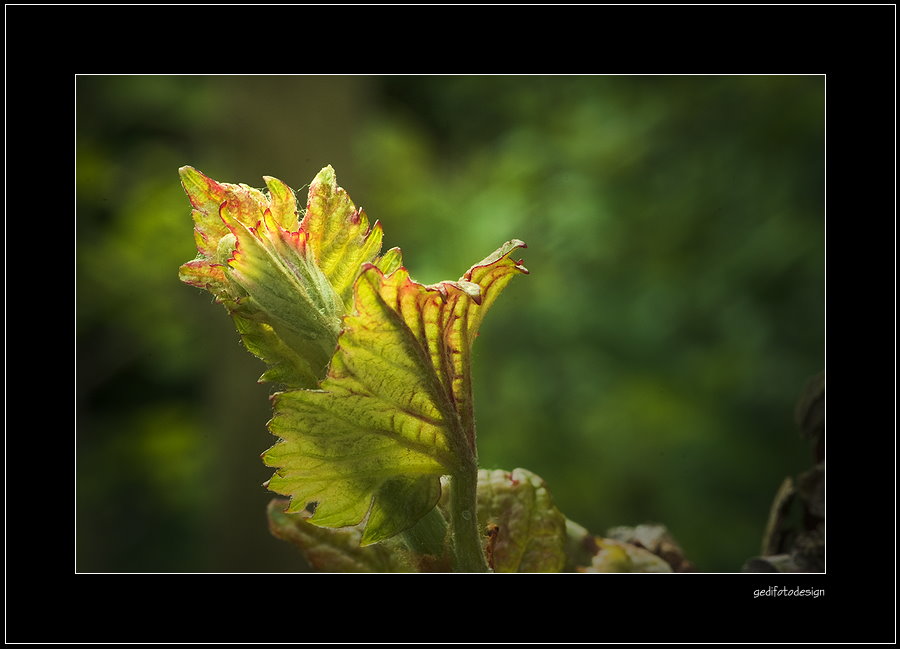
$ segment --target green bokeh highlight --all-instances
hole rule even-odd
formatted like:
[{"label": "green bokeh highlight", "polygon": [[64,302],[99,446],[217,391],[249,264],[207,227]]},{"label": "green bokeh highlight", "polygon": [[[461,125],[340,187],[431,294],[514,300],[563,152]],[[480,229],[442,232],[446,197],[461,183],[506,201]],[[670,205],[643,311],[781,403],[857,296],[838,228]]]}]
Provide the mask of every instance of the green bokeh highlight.
[{"label": "green bokeh highlight", "polygon": [[530,245],[521,255],[532,274],[511,283],[487,320],[474,349],[475,399],[482,467],[527,468],[545,479],[561,511],[593,531],[656,520],[666,524],[701,571],[735,571],[758,550],[769,503],[782,477],[805,469],[810,454],[792,422],[792,407],[807,378],[824,366],[824,79],[820,77],[408,77],[81,77],[77,78],[77,569],[84,571],[298,571],[305,567],[293,548],[269,536],[265,518],[267,469],[258,458],[273,440],[266,430],[269,388],[254,383],[265,367],[243,349],[227,315],[205,292],[178,283],[177,266],[195,256],[188,202],[178,182],[177,168],[188,163],[217,180],[263,186],[262,175],[278,176],[305,197],[306,185],[326,163],[335,166],[339,184],[385,228],[385,248],[400,246],[414,279],[426,283],[455,278],[507,239],[520,238]]}]

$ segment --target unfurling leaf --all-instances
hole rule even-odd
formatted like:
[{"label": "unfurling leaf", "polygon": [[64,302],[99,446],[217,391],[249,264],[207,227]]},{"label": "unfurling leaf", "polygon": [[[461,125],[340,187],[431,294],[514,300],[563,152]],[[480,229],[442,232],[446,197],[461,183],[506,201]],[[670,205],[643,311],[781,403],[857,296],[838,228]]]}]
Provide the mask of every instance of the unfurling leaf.
[{"label": "unfurling leaf", "polygon": [[[528,271],[508,256],[524,243],[512,240],[467,272],[461,279],[427,286],[412,281],[406,268],[398,267],[388,274],[376,265],[366,263],[354,286],[355,311],[344,319],[343,329],[326,378],[317,390],[291,390],[273,395],[275,412],[269,430],[282,439],[264,454],[264,463],[278,469],[267,485],[270,490],[293,497],[287,512],[299,512],[316,503],[308,522],[327,527],[354,526],[367,517],[361,544],[377,543],[409,528],[434,507],[441,493],[440,477],[469,467],[475,458],[470,366],[472,345],[485,312],[514,275]],[[388,269],[399,265],[399,259],[385,262]]]},{"label": "unfurling leaf", "polygon": [[480,470],[478,475],[477,512],[479,525],[485,530],[493,568],[495,572],[561,572],[566,562],[566,518],[555,506],[544,481],[532,472],[518,468],[510,472],[502,470]]},{"label": "unfurling leaf", "polygon": [[399,264],[399,251],[389,251],[384,259],[378,258],[383,234],[377,221],[371,229],[364,211],[356,208],[344,190],[337,186],[333,168],[325,167],[311,183],[305,217],[299,222],[294,190],[275,178],[265,177],[268,193],[240,184],[220,183],[187,166],[180,169],[182,184],[192,203],[199,258],[180,267],[180,280],[208,290],[228,309],[247,348],[270,366],[259,380],[278,382],[292,388],[314,387],[322,377],[334,351],[343,316],[348,312],[350,290],[364,262],[388,267]]}]

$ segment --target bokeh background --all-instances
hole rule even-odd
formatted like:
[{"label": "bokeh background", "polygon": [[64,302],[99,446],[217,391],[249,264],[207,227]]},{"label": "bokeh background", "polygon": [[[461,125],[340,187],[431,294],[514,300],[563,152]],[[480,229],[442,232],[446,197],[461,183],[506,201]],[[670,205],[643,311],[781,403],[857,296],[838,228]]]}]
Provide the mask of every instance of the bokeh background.
[{"label": "bokeh background", "polygon": [[275,441],[267,431],[270,387],[255,383],[265,366],[243,349],[224,309],[205,292],[179,283],[177,267],[195,256],[189,205],[176,169],[188,163],[217,180],[263,186],[262,175],[277,176],[304,195],[317,170],[330,163],[355,202],[384,224],[386,247],[400,246],[414,278],[425,283],[455,278],[511,237],[529,243],[522,255],[532,274],[515,279],[491,311],[475,348],[475,394],[481,464],[488,468],[526,467],[544,477],[562,511],[598,534],[610,526],[654,521],[666,523],[701,572],[733,572],[757,552],[771,500],[782,477],[805,469],[811,456],[792,419],[793,406],[807,379],[824,368],[824,78],[800,76],[601,76],[515,77],[318,76],[78,76],[76,83],[77,226],[76,313],[76,569],[83,572],[295,572],[307,569],[297,551],[269,535],[264,510],[272,495],[260,485],[271,475],[258,456]]}]

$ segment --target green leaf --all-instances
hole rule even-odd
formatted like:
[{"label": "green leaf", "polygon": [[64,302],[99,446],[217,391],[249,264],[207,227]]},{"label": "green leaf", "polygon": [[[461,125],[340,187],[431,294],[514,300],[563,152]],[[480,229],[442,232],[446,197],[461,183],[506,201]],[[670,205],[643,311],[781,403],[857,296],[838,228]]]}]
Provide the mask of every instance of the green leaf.
[{"label": "green leaf", "polygon": [[205,257],[211,257],[215,255],[221,238],[228,234],[228,228],[219,217],[219,209],[229,192],[237,186],[218,183],[189,166],[185,166],[179,170],[182,184],[194,209],[192,213],[195,225],[194,231],[196,244],[199,252]]},{"label": "green leaf", "polygon": [[293,497],[287,512],[299,512],[316,503],[309,522],[327,527],[357,526],[367,516],[362,544],[372,544],[408,529],[433,508],[441,495],[440,477],[470,467],[474,460],[474,433],[470,374],[471,348],[484,314],[514,274],[528,272],[508,255],[524,243],[512,240],[467,272],[459,281],[426,286],[412,281],[403,266],[386,275],[376,265],[366,264],[355,285],[355,313],[346,317],[335,355],[319,390],[293,390],[273,395],[275,412],[269,430],[282,439],[262,456],[266,465],[279,468],[267,485],[270,490]]},{"label": "green leaf", "polygon": [[395,247],[387,251],[375,264],[384,275],[388,275],[392,273],[403,265],[401,250]]},{"label": "green leaf", "polygon": [[276,178],[264,177],[269,194],[242,184],[218,183],[191,167],[180,168],[181,181],[192,205],[199,258],[180,267],[180,280],[209,291],[228,309],[247,348],[270,366],[259,381],[275,381],[290,387],[314,387],[323,376],[333,354],[341,326],[341,317],[347,313],[348,294],[364,263],[374,263],[383,268],[396,268],[400,259],[399,250],[392,250],[383,258],[378,258],[383,233],[378,222],[370,229],[364,212],[356,208],[344,190],[337,186],[333,169],[327,166],[314,179],[309,190],[307,211],[302,221],[298,219],[297,202],[292,189]]},{"label": "green leaf", "polygon": [[479,524],[488,536],[487,549],[494,572],[561,572],[566,564],[566,518],[555,506],[544,481],[532,472],[518,468],[510,472],[502,470],[480,470],[478,475],[477,512]]},{"label": "green leaf", "polygon": [[320,572],[416,572],[417,568],[411,561],[408,553],[399,543],[390,545],[382,544],[366,547],[359,547],[362,531],[357,527],[337,529],[327,529],[309,523],[300,515],[284,514],[287,500],[276,498],[271,501],[267,510],[270,530],[273,535],[294,545],[300,549],[310,566]]},{"label": "green leaf", "polygon": [[300,228],[307,234],[310,247],[314,254],[319,267],[327,278],[343,305],[351,306],[353,285],[363,263],[373,262],[381,247],[382,231],[380,223],[376,222],[370,231],[368,218],[362,208],[356,208],[345,190],[337,186],[334,170],[330,165],[319,172],[310,185],[306,216]]}]

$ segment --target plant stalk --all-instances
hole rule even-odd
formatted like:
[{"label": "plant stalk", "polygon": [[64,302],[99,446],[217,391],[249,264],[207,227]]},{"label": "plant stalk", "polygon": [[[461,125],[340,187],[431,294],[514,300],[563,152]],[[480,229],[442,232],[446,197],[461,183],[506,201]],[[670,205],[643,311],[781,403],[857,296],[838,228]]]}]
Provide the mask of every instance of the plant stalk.
[{"label": "plant stalk", "polygon": [[469,467],[456,473],[451,476],[451,494],[450,501],[451,527],[453,531],[453,547],[456,572],[490,572],[484,556],[482,539],[477,520],[476,498],[478,473],[476,464],[472,463]]},{"label": "plant stalk", "polygon": [[448,527],[439,507],[435,507],[411,528],[402,533],[408,549],[419,555],[431,555],[440,556],[444,553]]}]

